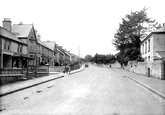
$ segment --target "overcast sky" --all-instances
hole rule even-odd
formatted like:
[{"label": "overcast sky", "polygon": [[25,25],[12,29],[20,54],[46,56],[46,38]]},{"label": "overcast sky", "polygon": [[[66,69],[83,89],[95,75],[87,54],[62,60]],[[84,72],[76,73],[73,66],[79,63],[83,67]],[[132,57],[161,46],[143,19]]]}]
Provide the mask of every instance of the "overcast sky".
[{"label": "overcast sky", "polygon": [[77,55],[80,47],[80,53],[83,58],[87,54],[94,56],[96,53],[101,54],[115,54],[116,52],[115,48],[112,44],[112,39],[114,39],[114,34],[118,28],[122,18],[124,18],[126,14],[130,14],[131,11],[140,11],[144,6],[149,7],[148,11],[148,16],[154,19],[160,23],[165,23],[165,13],[164,0],[0,0],[0,22],[1,20],[0,26],[2,26],[2,22],[4,18],[11,18],[12,24],[18,24],[21,20],[25,24],[32,24],[33,22],[35,28],[41,36],[41,40],[44,41],[48,40],[52,41],[56,41],[56,43],[64,48]]}]

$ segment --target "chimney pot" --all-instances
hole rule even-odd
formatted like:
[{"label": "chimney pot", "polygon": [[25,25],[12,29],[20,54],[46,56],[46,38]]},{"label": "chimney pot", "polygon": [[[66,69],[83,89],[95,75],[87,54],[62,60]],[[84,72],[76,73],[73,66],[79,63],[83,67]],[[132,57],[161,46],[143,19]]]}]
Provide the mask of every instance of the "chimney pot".
[{"label": "chimney pot", "polygon": [[37,39],[41,40],[41,37],[38,33],[37,38]]},{"label": "chimney pot", "polygon": [[10,19],[11,18],[4,18],[3,25],[4,28],[11,32],[11,23],[12,23]]}]

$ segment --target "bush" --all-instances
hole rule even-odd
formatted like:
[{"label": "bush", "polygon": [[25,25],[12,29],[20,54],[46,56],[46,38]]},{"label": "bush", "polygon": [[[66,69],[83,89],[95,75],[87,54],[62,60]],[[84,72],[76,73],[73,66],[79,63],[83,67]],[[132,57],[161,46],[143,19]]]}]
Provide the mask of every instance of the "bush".
[{"label": "bush", "polygon": [[80,68],[81,67],[79,63],[77,62],[75,62],[71,64],[70,65],[71,70],[75,70]]}]

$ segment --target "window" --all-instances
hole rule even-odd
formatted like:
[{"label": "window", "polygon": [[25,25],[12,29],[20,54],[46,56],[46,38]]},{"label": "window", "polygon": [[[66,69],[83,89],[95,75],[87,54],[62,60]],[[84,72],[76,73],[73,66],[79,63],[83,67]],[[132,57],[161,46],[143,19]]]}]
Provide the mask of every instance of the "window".
[{"label": "window", "polygon": [[145,42],[145,55],[147,52],[147,42]]},{"label": "window", "polygon": [[4,40],[4,49],[9,50],[10,50],[10,46],[11,44],[9,40]]},{"label": "window", "polygon": [[22,45],[20,45],[20,53],[22,53]]},{"label": "window", "polygon": [[144,44],[142,44],[141,49],[142,56],[144,53]]},{"label": "window", "polygon": [[17,52],[22,53],[22,45],[18,45],[17,50]]},{"label": "window", "polygon": [[20,45],[18,43],[17,52],[19,52],[19,49]]},{"label": "window", "polygon": [[4,40],[4,49],[6,49],[6,40]]},{"label": "window", "polygon": [[30,41],[30,50],[33,50],[33,41]]},{"label": "window", "polygon": [[150,52],[150,38],[148,41],[148,52]]}]

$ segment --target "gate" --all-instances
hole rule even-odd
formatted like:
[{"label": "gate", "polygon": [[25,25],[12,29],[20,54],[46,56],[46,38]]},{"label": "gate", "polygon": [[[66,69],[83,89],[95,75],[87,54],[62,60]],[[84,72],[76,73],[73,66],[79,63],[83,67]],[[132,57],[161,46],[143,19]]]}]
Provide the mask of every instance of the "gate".
[{"label": "gate", "polygon": [[147,72],[147,76],[150,77],[150,68],[148,68]]}]

